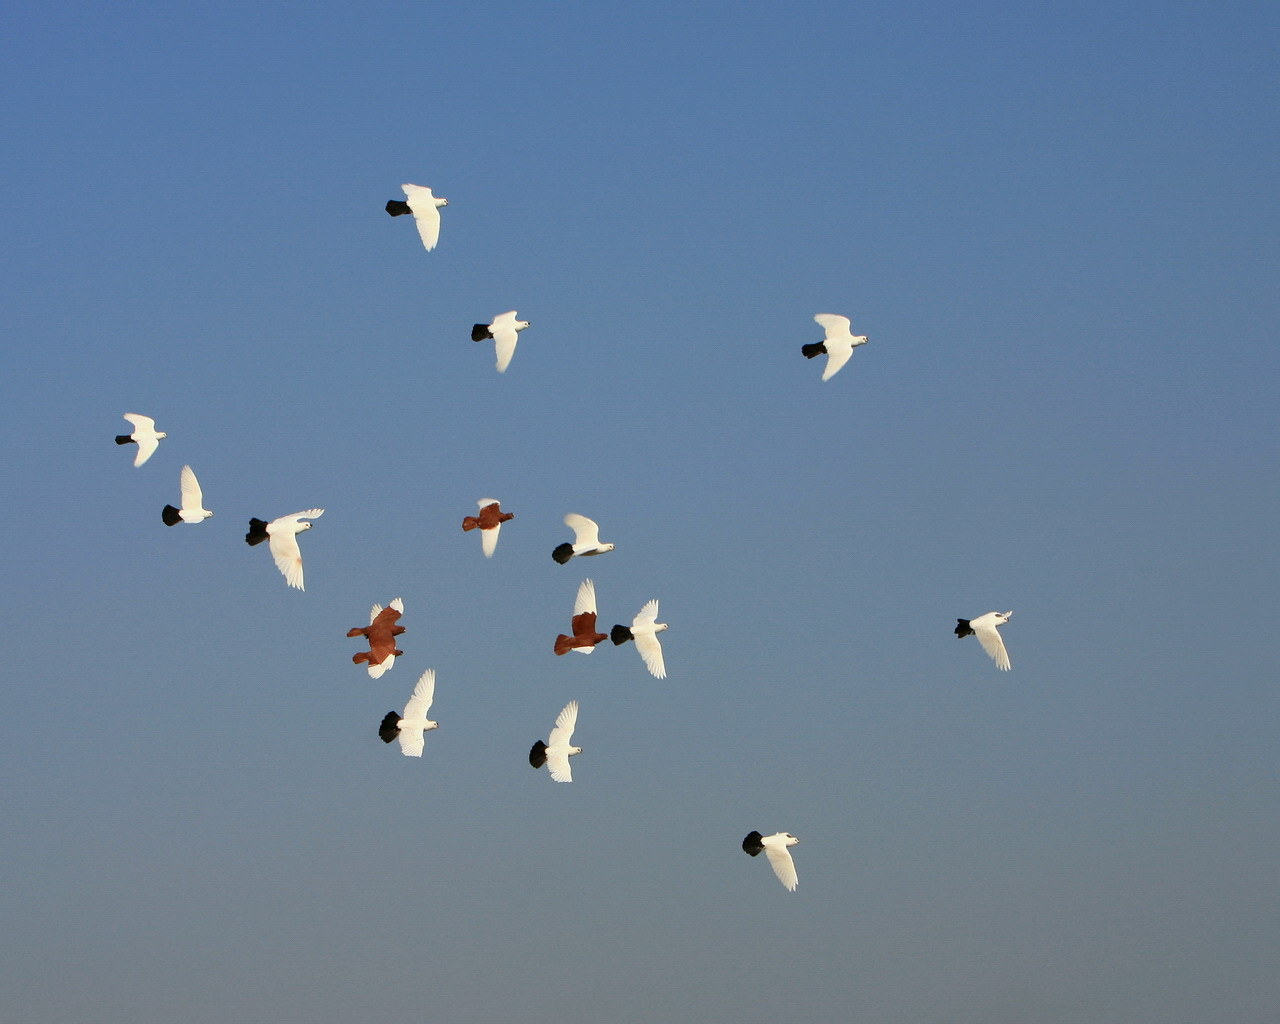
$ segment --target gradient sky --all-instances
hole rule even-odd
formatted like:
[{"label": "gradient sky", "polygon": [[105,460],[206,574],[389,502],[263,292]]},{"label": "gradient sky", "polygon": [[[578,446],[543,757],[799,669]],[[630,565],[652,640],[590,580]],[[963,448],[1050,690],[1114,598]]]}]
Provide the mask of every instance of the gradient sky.
[{"label": "gradient sky", "polygon": [[[844,1021],[907,1024],[1264,1024],[1279,1008],[1276,643],[1278,144],[1274,5],[1226,4],[91,4],[75,0],[11,11],[3,38],[6,346],[2,598],[8,632],[0,756],[5,783],[0,954],[8,1019],[23,1024]],[[669,678],[653,680],[630,647],[553,657],[583,576],[594,577],[606,627],[659,597]],[[434,731],[419,762],[379,743],[375,727],[427,666],[438,671]],[[303,540],[307,592],[289,590],[265,550],[244,545],[248,518],[327,509]],[[350,663],[371,603],[405,598],[404,658],[378,682]],[[800,353],[818,312],[844,313],[871,340],[830,383]],[[531,771],[525,755],[569,698],[581,701],[572,786]],[[381,208],[407,180],[450,198],[435,252]],[[748,830],[795,832],[799,888],[791,895],[738,845]],[[560,567],[549,559],[569,510],[595,517],[616,552]],[[1008,607],[1012,673],[1000,673],[954,620]],[[531,322],[505,375],[469,327],[512,307]],[[112,443],[125,411],[152,415],[169,436],[143,468]],[[491,562],[458,524],[488,495],[515,513]],[[184,462],[199,473],[212,521],[164,528]]]}]

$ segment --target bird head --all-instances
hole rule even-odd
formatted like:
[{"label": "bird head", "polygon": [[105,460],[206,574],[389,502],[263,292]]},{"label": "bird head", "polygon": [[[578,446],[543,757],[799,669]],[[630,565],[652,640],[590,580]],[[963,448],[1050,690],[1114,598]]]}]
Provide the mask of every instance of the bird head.
[{"label": "bird head", "polygon": [[439,728],[439,724],[433,721],[427,720],[424,727],[424,731],[434,730]]},{"label": "bird head", "polygon": [[530,321],[516,321],[515,325],[517,330],[522,330],[530,326]]},{"label": "bird head", "polygon": [[663,631],[669,629],[669,624],[663,623],[655,623],[653,628],[655,633]]},{"label": "bird head", "polygon": [[798,844],[798,838],[789,833],[783,833],[781,834],[785,841],[785,845],[789,847]]},{"label": "bird head", "polygon": [[450,203],[446,198],[440,197],[436,197],[438,206],[446,206]]},{"label": "bird head", "polygon": [[306,530],[311,528],[313,524],[309,521],[299,521],[299,530]]},{"label": "bird head", "polygon": [[574,755],[582,753],[584,748],[580,747],[569,747],[569,754]]},{"label": "bird head", "polygon": [[1010,610],[1001,614],[1002,619],[1007,622],[1011,617],[1014,611]]},{"label": "bird head", "polygon": [[601,551],[611,551],[615,549],[615,544],[609,543],[601,546]]},{"label": "bird head", "polygon": [[164,432],[157,432],[156,437],[159,438],[166,438],[168,433]]}]

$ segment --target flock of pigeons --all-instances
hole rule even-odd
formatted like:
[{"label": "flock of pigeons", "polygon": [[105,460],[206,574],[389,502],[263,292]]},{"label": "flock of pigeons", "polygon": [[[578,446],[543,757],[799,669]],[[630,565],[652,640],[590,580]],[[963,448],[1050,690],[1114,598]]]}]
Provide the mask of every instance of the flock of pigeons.
[{"label": "flock of pigeons", "polygon": [[[617,624],[608,634],[597,632],[597,606],[593,580],[582,580],[574,603],[569,633],[556,636],[553,647],[556,656],[573,651],[589,655],[605,639],[618,646],[632,640],[648,671],[659,680],[667,676],[659,634],[669,626],[657,621],[659,601],[647,601],[628,626]],[[266,521],[251,517],[245,540],[250,546],[267,542],[276,565],[290,587],[305,589],[298,534],[309,529],[325,509],[314,508]],[[435,670],[425,670],[401,712],[389,711],[379,724],[378,735],[387,744],[398,742],[403,756],[422,757],[426,733],[439,725],[427,717],[435,696]],[[406,630],[398,622],[405,608],[399,597],[386,606],[373,605],[368,626],[352,628],[346,636],[365,638],[369,649],[355,654],[352,662],[365,665],[371,678],[380,678],[403,652],[396,647],[396,638]],[[570,744],[580,711],[577,700],[569,702],[558,714],[546,740],[534,743],[528,758],[535,770],[544,767],[555,782],[572,782],[570,758],[584,749]],[[825,331],[824,341],[801,345],[804,357],[828,356],[822,379],[826,382],[848,362],[855,348],[866,343],[868,337],[852,335],[848,317],[820,312],[813,318]],[[392,216],[412,214],[425,249],[434,250],[440,236],[440,209],[449,203],[424,186],[404,184],[405,200],[389,200],[385,210]],[[789,849],[800,841],[787,831],[767,836],[753,830],[742,841],[742,849],[753,858],[764,852],[778,880],[791,892],[799,882]],[[971,619],[957,619],[956,637],[974,636],[1001,671],[1012,667],[998,628],[1008,622],[1013,612],[990,612]],[[601,543],[597,522],[572,512],[563,518],[575,537],[554,547],[551,558],[562,566],[575,557],[595,556],[614,550],[614,543]],[[494,340],[497,370],[504,373],[513,358],[519,333],[530,325],[510,311],[498,315],[488,324],[473,325],[472,341]],[[166,525],[201,523],[215,513],[203,508],[203,494],[192,467],[183,465],[179,480],[181,506],[164,505],[161,518]],[[514,518],[495,498],[481,498],[477,515],[462,518],[463,531],[479,530],[483,556],[493,557],[502,524]],[[135,468],[149,461],[166,433],[156,431],[154,419],[134,413],[125,413],[133,432],[115,437],[118,445],[136,444]]]}]

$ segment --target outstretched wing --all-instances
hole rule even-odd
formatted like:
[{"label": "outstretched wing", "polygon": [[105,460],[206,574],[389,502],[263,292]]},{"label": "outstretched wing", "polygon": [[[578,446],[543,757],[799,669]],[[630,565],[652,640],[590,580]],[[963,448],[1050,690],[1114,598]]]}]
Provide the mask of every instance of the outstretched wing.
[{"label": "outstretched wing", "polygon": [[798,883],[797,875],[791,855],[786,847],[767,844],[765,848],[765,852],[776,876],[788,891],[794,891]]},{"label": "outstretched wing", "polygon": [[496,322],[490,329],[495,342],[496,352],[496,367],[499,372],[504,372],[509,365],[514,354],[518,338],[518,332],[513,324],[500,324]]},{"label": "outstretched wing", "polygon": [[575,545],[599,546],[599,536],[598,525],[592,520],[578,514],[571,513],[564,516],[564,523],[575,532]]},{"label": "outstretched wing", "polygon": [[824,313],[814,315],[813,320],[823,327],[827,341],[851,334],[851,322],[849,318],[841,315]]},{"label": "outstretched wing", "polygon": [[435,669],[427,669],[419,679],[411,696],[406,704],[402,718],[406,719],[415,718],[425,718],[433,702],[435,687]]},{"label": "outstretched wing", "polygon": [[195,511],[203,508],[202,490],[193,471],[189,465],[184,465],[180,475],[181,504],[184,511]]},{"label": "outstretched wing", "polygon": [[548,748],[564,746],[568,746],[575,728],[579,709],[577,700],[568,703],[560,712],[550,733],[547,743]]},{"label": "outstretched wing", "polygon": [[646,666],[653,676],[660,679],[665,678],[666,674],[661,644],[653,633],[633,633],[633,641]]},{"label": "outstretched wing", "polygon": [[271,533],[269,540],[269,546],[277,567],[284,576],[288,585],[304,591],[303,569],[300,551],[295,532]]},{"label": "outstretched wing", "polygon": [[482,551],[485,557],[491,558],[496,550],[501,524],[499,524],[487,529],[481,529]]},{"label": "outstretched wing", "polygon": [[828,338],[826,345],[828,356],[828,360],[822,376],[823,381],[829,380],[833,376],[847,363],[851,356],[853,349],[852,342],[847,338]]},{"label": "outstretched wing", "polygon": [[597,610],[594,584],[591,579],[586,579],[580,585],[572,612],[575,617],[581,614],[588,612],[595,614]]},{"label": "outstretched wing", "polygon": [[998,669],[1004,671],[1011,670],[1011,663],[1002,639],[995,626],[979,626],[974,632],[986,653],[994,660]]}]

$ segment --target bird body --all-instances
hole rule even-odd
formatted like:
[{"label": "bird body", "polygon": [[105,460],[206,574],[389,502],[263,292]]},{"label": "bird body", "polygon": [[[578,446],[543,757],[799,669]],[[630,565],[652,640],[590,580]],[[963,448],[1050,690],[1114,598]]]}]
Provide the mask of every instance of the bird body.
[{"label": "bird body", "polygon": [[578,714],[578,701],[570,701],[560,712],[546,742],[539,741],[534,744],[530,752],[530,763],[535,768],[540,768],[545,764],[553,780],[557,782],[572,782],[572,776],[569,758],[582,752],[583,748],[569,745],[575,727]]},{"label": "bird body", "polygon": [[961,638],[971,635],[976,635],[984,650],[995,662],[998,669],[1004,671],[1011,670],[1011,663],[997,627],[1008,622],[1013,612],[1012,610],[1002,613],[993,611],[971,620],[958,619],[955,631],[956,636]]},{"label": "bird body", "polygon": [[448,199],[433,196],[431,188],[406,183],[401,186],[406,196],[406,201],[390,200],[386,205],[386,212],[393,217],[412,213],[423,245],[427,251],[433,250],[438,242],[441,217],[438,209],[448,204]]},{"label": "bird body", "polygon": [[403,600],[397,597],[384,609],[379,603],[372,606],[369,626],[353,628],[347,632],[347,637],[363,636],[369,640],[369,651],[358,652],[351,658],[355,664],[367,663],[369,677],[379,678],[394,665],[395,658],[405,652],[398,649],[394,638],[404,632],[406,628],[396,623],[404,611]]},{"label": "bird body", "polygon": [[379,736],[386,744],[398,739],[403,756],[421,757],[424,747],[425,732],[439,728],[438,723],[430,720],[426,716],[433,702],[435,686],[435,673],[433,669],[427,669],[420,678],[401,715],[393,711],[386,714],[379,727]]},{"label": "bird body", "polygon": [[181,509],[167,504],[162,511],[162,518],[166,525],[172,526],[181,521],[192,524],[197,524],[212,516],[213,512],[203,508],[202,490],[194,473],[189,465],[184,465],[180,473]]},{"label": "bird body", "polygon": [[655,678],[665,678],[666,674],[661,645],[655,634],[669,628],[668,624],[656,622],[659,604],[658,600],[654,599],[645,604],[634,618],[630,627],[615,625],[611,631],[610,638],[615,645],[620,645],[629,640],[633,640],[647,668]]},{"label": "bird body", "polygon": [[167,437],[167,433],[155,431],[155,423],[152,418],[138,414],[128,413],[122,415],[134,428],[130,435],[117,435],[115,439],[118,446],[134,442],[138,447],[133,466],[138,467],[145,463],[156,451],[160,439]]},{"label": "bird body", "polygon": [[515,309],[496,316],[490,324],[474,324],[471,336],[473,341],[477,342],[491,338],[495,341],[496,367],[499,372],[504,372],[510,363],[516,347],[519,332],[530,326],[530,322],[517,320]]},{"label": "bird body", "polygon": [[576,598],[571,622],[572,636],[561,634],[557,636],[554,646],[555,654],[561,655],[572,649],[588,655],[597,644],[609,638],[606,634],[596,632],[597,608],[593,581],[589,579],[581,582]]},{"label": "bird body", "polygon": [[602,544],[599,539],[599,529],[596,522],[582,515],[571,513],[564,516],[564,523],[574,531],[575,539],[573,543],[565,542],[557,546],[552,553],[553,560],[560,564],[564,564],[574,556],[590,556],[614,550],[614,543]]},{"label": "bird body", "polygon": [[296,534],[311,528],[312,523],[303,521],[317,518],[323,514],[324,509],[311,509],[278,518],[270,522],[251,517],[249,530],[245,541],[252,546],[267,540],[277,567],[284,576],[289,586],[304,591],[302,560]]},{"label": "bird body", "polygon": [[477,529],[481,530],[482,550],[485,557],[492,557],[497,543],[501,524],[514,518],[514,514],[502,511],[498,499],[483,498],[478,500],[479,510],[478,516],[465,516],[462,522],[462,530],[467,531]]},{"label": "bird body", "polygon": [[764,851],[776,876],[786,889],[794,892],[798,883],[798,879],[793,861],[788,848],[797,844],[799,840],[789,833],[781,832],[765,837],[759,831],[753,831],[744,838],[742,845],[743,850],[753,857]]},{"label": "bird body", "polygon": [[812,318],[824,328],[825,337],[823,342],[802,345],[802,354],[811,359],[822,353],[827,354],[828,360],[822,376],[822,381],[827,381],[839,371],[849,359],[854,348],[867,343],[867,336],[853,336],[850,331],[851,321],[842,315],[819,313]]}]

